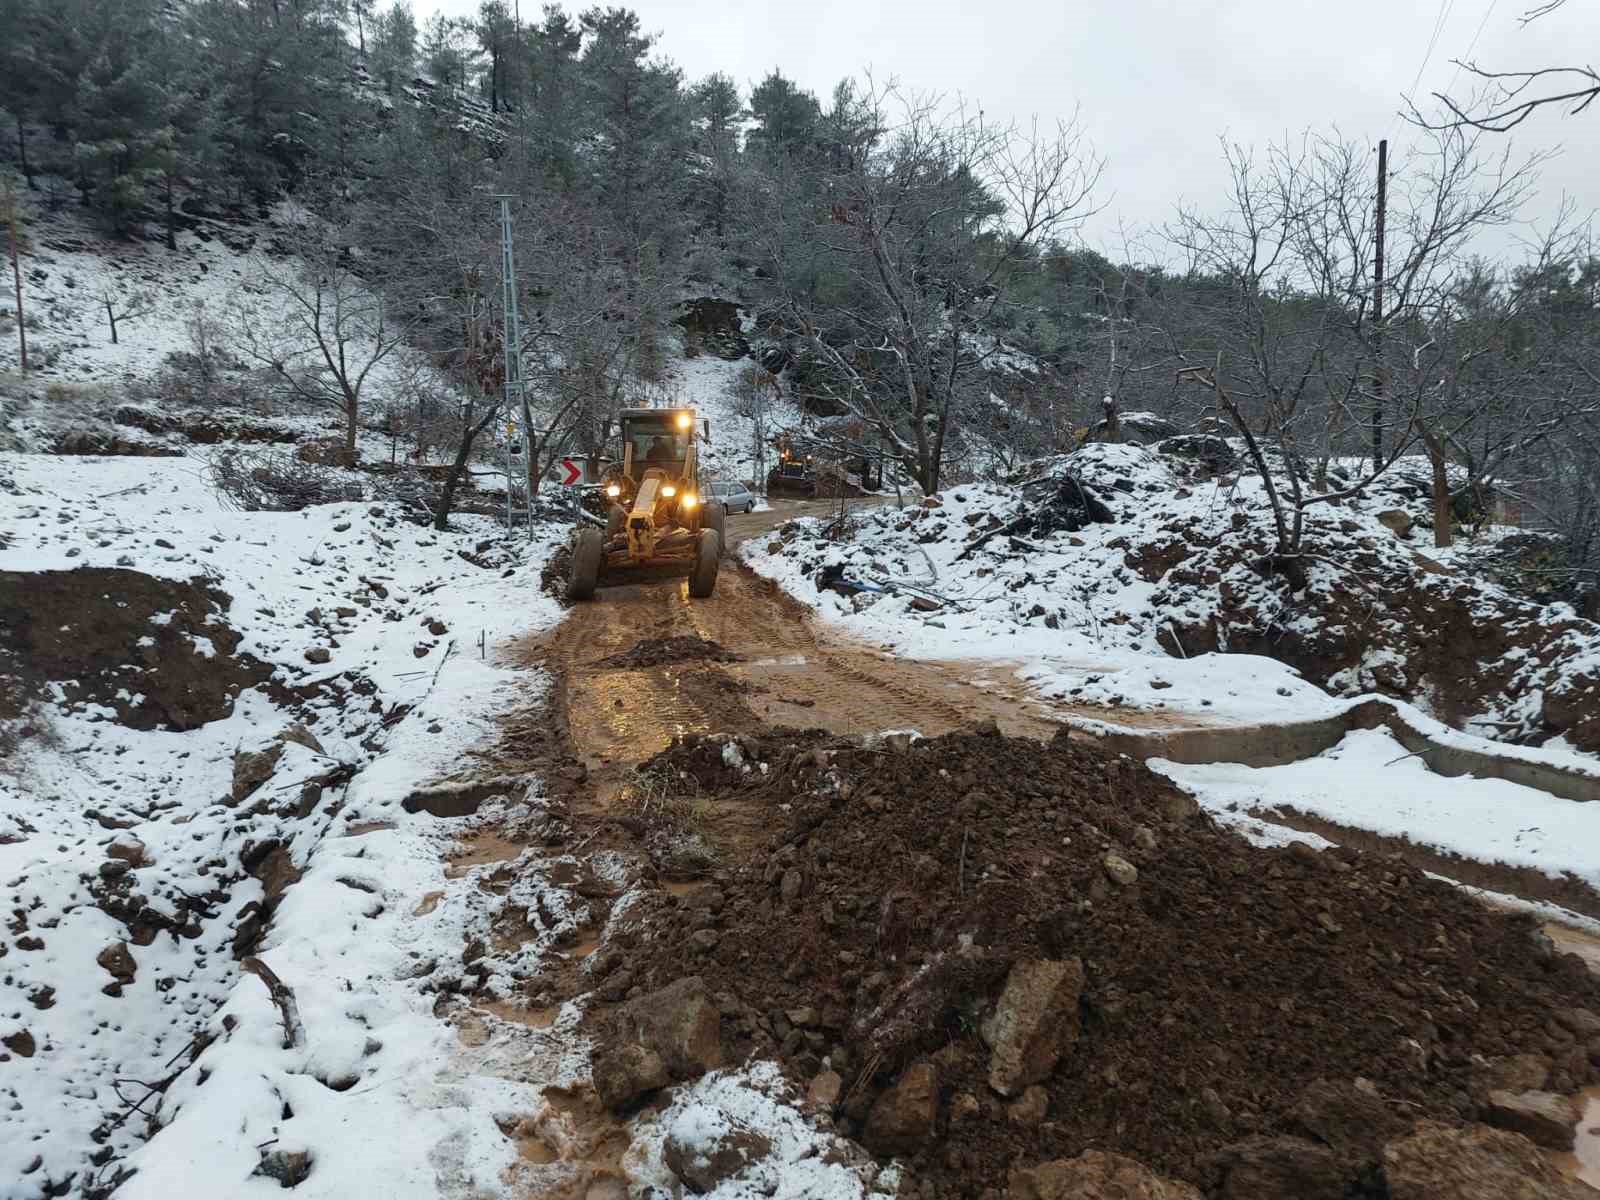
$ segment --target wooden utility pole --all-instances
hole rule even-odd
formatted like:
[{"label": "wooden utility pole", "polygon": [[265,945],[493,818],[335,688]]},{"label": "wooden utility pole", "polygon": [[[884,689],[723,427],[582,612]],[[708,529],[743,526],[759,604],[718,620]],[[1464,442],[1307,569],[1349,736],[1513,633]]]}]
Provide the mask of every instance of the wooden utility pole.
[{"label": "wooden utility pole", "polygon": [[1387,375],[1384,351],[1385,334],[1384,317],[1384,262],[1387,174],[1387,139],[1379,141],[1376,216],[1374,319],[1376,334],[1376,367],[1371,422],[1373,470],[1377,470],[1382,461],[1383,445],[1382,425],[1384,413],[1384,395]]},{"label": "wooden utility pole", "polygon": [[11,262],[13,269],[16,303],[16,319],[19,342],[21,371],[27,373],[28,362],[22,286],[19,258],[21,236],[17,202],[9,180],[6,180],[4,197],[5,205],[4,214],[8,230]]}]

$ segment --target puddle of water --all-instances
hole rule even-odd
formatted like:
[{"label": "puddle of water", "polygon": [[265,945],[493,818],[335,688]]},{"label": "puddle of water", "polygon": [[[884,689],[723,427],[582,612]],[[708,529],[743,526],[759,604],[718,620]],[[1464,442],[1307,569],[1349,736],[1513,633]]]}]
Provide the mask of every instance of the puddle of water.
[{"label": "puddle of water", "polygon": [[1567,1175],[1600,1190],[1600,1088],[1592,1088],[1580,1094],[1577,1099],[1582,1106],[1582,1116],[1577,1126],[1575,1147],[1573,1153],[1557,1156],[1557,1163]]},{"label": "puddle of water", "polygon": [[433,912],[445,894],[443,891],[432,891],[425,895],[414,910],[412,915],[419,916],[424,916]]},{"label": "puddle of water", "polygon": [[518,1155],[523,1161],[541,1165],[553,1163],[557,1160],[557,1153],[536,1135],[518,1136]]},{"label": "puddle of water", "polygon": [[743,664],[750,668],[767,667],[793,667],[806,665],[808,660],[804,655],[794,654],[784,656],[759,659]]},{"label": "puddle of water", "polygon": [[546,1029],[554,1025],[560,1010],[559,1006],[535,1009],[521,1007],[509,1001],[499,1000],[485,1000],[477,1003],[474,1007],[505,1022],[535,1029]]},{"label": "puddle of water", "polygon": [[601,943],[599,937],[592,937],[579,942],[569,953],[570,958],[581,959],[588,957],[597,951]]},{"label": "puddle of water", "polygon": [[474,867],[516,859],[526,849],[522,844],[509,840],[493,830],[482,830],[470,836],[461,850],[450,855],[446,872],[446,878],[458,878]]},{"label": "puddle of water", "polygon": [[702,881],[663,881],[661,885],[664,891],[675,896],[681,896],[695,894],[707,885]]}]

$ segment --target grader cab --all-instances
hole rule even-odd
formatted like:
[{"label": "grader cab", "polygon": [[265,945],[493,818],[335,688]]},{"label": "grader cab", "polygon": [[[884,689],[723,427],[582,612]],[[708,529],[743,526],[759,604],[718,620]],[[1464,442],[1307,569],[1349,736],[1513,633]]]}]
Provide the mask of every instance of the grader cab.
[{"label": "grader cab", "polygon": [[604,530],[593,524],[580,524],[575,534],[567,597],[576,600],[591,599],[603,579],[633,567],[686,567],[691,597],[706,598],[713,594],[724,540],[723,506],[703,488],[699,468],[698,442],[706,428],[692,409],[670,409],[625,409],[620,415],[621,455],[601,476],[596,497],[603,512]]}]

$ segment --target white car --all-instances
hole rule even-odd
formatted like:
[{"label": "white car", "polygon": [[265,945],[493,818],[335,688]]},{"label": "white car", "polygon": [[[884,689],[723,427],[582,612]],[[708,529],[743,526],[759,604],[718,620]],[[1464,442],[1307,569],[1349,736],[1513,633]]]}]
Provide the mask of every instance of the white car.
[{"label": "white car", "polygon": [[754,510],[757,498],[744,484],[736,481],[715,481],[710,484],[710,493],[723,503],[725,511],[729,513],[748,513]]}]

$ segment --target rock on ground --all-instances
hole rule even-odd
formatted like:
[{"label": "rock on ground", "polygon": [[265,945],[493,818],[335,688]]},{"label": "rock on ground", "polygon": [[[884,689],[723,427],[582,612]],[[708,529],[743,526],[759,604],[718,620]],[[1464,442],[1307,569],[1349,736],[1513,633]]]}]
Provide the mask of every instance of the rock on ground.
[{"label": "rock on ground", "polygon": [[933,1134],[938,1115],[939,1095],[937,1072],[931,1063],[919,1062],[907,1068],[893,1086],[881,1095],[870,1110],[863,1135],[863,1142],[875,1153],[886,1155],[914,1152],[926,1144]]},{"label": "rock on ground", "polygon": [[763,1135],[737,1126],[717,1130],[706,1137],[680,1123],[670,1131],[663,1144],[662,1159],[666,1166],[694,1193],[703,1194],[713,1191],[722,1183],[771,1153],[772,1141]]},{"label": "rock on ground", "polygon": [[234,754],[231,799],[237,804],[250,796],[271,777],[284,752],[284,747],[281,742],[261,751],[238,751]]},{"label": "rock on ground", "polygon": [[1405,1131],[1406,1125],[1375,1091],[1364,1090],[1351,1082],[1317,1080],[1308,1086],[1296,1102],[1288,1117],[1296,1128],[1326,1145],[1341,1155],[1367,1163],[1379,1160],[1385,1143]]},{"label": "rock on ground", "polygon": [[603,1103],[610,1108],[620,1108],[646,1092],[670,1083],[689,1080],[723,1064],[720,1030],[720,1014],[701,977],[691,975],[625,1004],[615,1018],[611,1036],[593,1062],[594,1083]]},{"label": "rock on ground", "polygon": [[1347,1184],[1356,1169],[1330,1150],[1305,1139],[1287,1136],[1255,1136],[1225,1148],[1218,1157],[1223,1164],[1223,1180],[1217,1195],[1224,1200],[1343,1200]]},{"label": "rock on ground", "polygon": [[1134,1160],[1112,1153],[1088,1151],[1074,1159],[1054,1161],[1012,1171],[1008,1185],[1008,1200],[1202,1200],[1201,1193],[1191,1185],[1161,1177]]},{"label": "rock on ground", "polygon": [[1390,1143],[1384,1152],[1384,1171],[1391,1200],[1594,1200],[1595,1190],[1564,1176],[1534,1144],[1520,1135],[1477,1125],[1457,1129],[1432,1121],[1422,1121],[1409,1137]]},{"label": "rock on ground", "polygon": [[992,1050],[989,1085],[1002,1095],[1013,1096],[1027,1086],[1045,1079],[1078,1038],[1078,1003],[1084,984],[1084,970],[1079,958],[1060,960],[1027,960],[1014,964],[993,1014],[983,1024],[981,1033]]},{"label": "rock on ground", "polygon": [[1579,1115],[1568,1098],[1548,1092],[1534,1091],[1515,1093],[1507,1091],[1491,1091],[1483,1111],[1484,1121],[1495,1127],[1522,1134],[1539,1145],[1559,1151],[1571,1151],[1575,1143],[1575,1128]]}]

